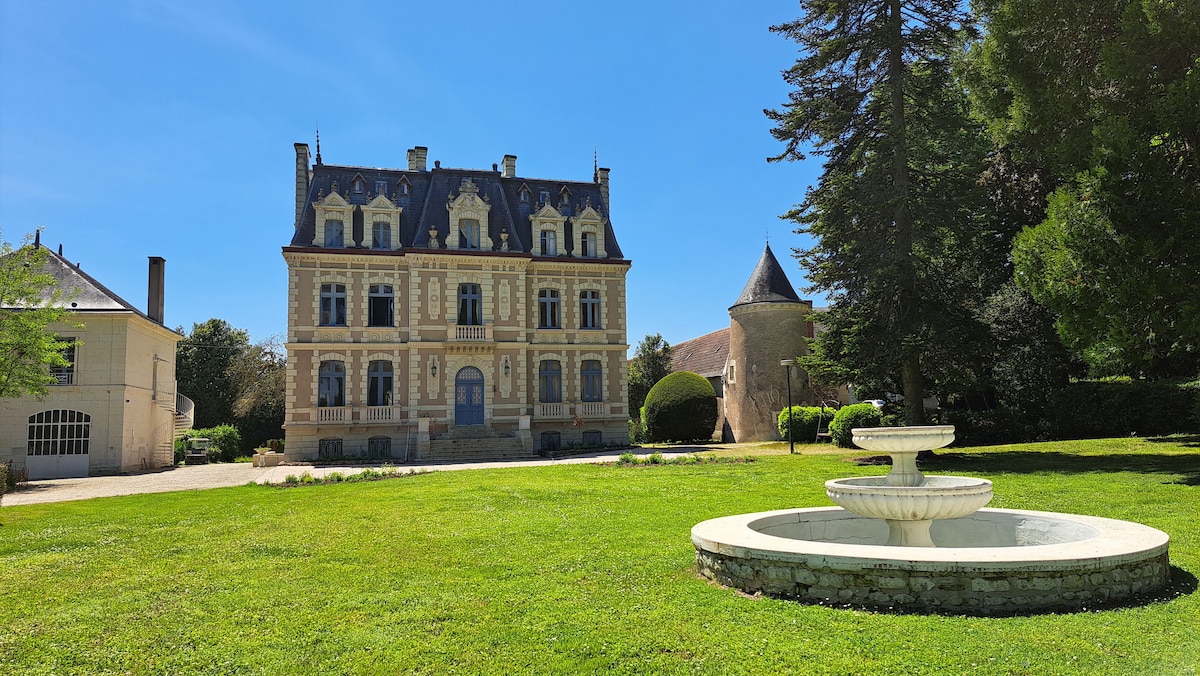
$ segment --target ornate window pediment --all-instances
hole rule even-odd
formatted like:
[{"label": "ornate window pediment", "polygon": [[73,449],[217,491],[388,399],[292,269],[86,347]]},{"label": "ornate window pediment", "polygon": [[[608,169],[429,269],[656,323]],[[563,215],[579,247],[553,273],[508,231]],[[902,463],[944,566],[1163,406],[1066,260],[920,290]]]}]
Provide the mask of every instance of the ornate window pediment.
[{"label": "ornate window pediment", "polygon": [[[556,209],[548,203],[544,203],[539,210],[530,215],[532,234],[532,254],[540,256],[552,256],[561,255],[565,240],[565,225],[567,218]],[[549,242],[554,242],[554,250],[548,250],[545,245]]]},{"label": "ornate window pediment", "polygon": [[336,192],[336,182],[333,191],[329,195],[321,196],[313,203],[316,216],[315,231],[311,246],[326,246],[327,239],[326,232],[326,223],[330,221],[330,228],[337,227],[333,224],[340,224],[343,233],[340,247],[344,247],[353,223],[353,205]]},{"label": "ornate window pediment", "polygon": [[[374,249],[396,250],[401,248],[400,235],[400,218],[403,210],[383,194],[377,196],[369,203],[363,207],[364,223],[364,244]],[[385,231],[387,235],[385,239],[378,237]],[[379,226],[386,224],[386,229]]]},{"label": "ornate window pediment", "polygon": [[592,207],[589,200],[584,209],[576,214],[570,219],[573,226],[573,236],[572,249],[576,256],[592,258],[603,258],[607,257],[604,238],[606,219]]},{"label": "ornate window pediment", "polygon": [[491,206],[487,195],[480,197],[478,188],[472,180],[464,179],[459,189],[459,194],[449,193],[447,207],[449,212],[450,232],[446,238],[446,249],[474,249],[489,251],[493,248],[488,225]]}]

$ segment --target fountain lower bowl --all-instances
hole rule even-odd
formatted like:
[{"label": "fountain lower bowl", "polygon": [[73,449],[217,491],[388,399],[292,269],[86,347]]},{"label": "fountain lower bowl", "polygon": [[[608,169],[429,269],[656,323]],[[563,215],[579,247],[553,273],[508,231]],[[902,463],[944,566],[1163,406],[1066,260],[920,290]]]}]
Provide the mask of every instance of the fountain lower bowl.
[{"label": "fountain lower bowl", "polygon": [[866,517],[910,521],[960,518],[968,515],[987,505],[992,497],[992,482],[985,479],[951,476],[925,476],[923,484],[918,486],[891,486],[883,476],[831,479],[825,483],[827,494],[831,500],[847,510]]},{"label": "fountain lower bowl", "polygon": [[817,603],[840,604],[911,611],[982,615],[1074,610],[1120,602],[1163,588],[1169,580],[1168,536],[1161,531],[1136,523],[1089,516],[1021,510],[981,509],[968,517],[933,522],[930,532],[935,548],[886,546],[889,530],[884,520],[863,517],[835,506],[736,515],[704,521],[691,529],[700,573],[719,583],[745,591]]}]

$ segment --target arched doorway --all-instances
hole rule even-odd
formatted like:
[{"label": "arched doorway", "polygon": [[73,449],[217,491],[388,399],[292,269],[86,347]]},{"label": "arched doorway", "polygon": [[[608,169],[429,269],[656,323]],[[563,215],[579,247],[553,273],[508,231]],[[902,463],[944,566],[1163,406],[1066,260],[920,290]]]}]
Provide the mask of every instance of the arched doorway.
[{"label": "arched doorway", "polygon": [[85,477],[89,474],[90,429],[91,415],[76,410],[56,409],[39,412],[28,417],[28,427],[26,468],[30,479]]},{"label": "arched doorway", "polygon": [[484,425],[484,375],[477,367],[467,366],[457,372],[455,380],[455,425],[461,426],[468,425]]}]

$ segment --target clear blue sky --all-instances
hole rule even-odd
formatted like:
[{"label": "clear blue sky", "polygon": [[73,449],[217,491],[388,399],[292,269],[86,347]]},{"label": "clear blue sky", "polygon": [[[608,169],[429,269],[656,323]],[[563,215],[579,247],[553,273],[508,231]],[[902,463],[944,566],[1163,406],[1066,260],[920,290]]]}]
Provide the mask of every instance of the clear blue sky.
[{"label": "clear blue sky", "polygon": [[738,296],[761,253],[767,234],[795,286],[807,284],[789,251],[805,244],[779,216],[800,200],[819,172],[819,162],[768,164],[764,158],[780,151],[761,109],[781,105],[788,91],[779,74],[796,59],[796,46],[767,31],[770,25],[795,18],[799,7],[792,1],[422,2],[352,3],[117,0],[86,2],[0,1],[0,230],[9,243],[42,225],[44,240],[134,305],[145,309],[147,255],[167,258],[166,324],[188,328],[211,317],[223,318],[259,339],[286,331],[286,269],[279,251],[293,236],[294,142],[312,142],[319,119],[323,160],[333,164],[404,167],[406,149],[423,144],[443,166],[485,168],[514,153],[522,176],[591,180],[594,147],[601,166],[611,167],[611,216],[621,247],[634,264],[628,278],[628,333],[631,346],[647,333],[660,332],[673,344],[729,325],[727,308]]}]

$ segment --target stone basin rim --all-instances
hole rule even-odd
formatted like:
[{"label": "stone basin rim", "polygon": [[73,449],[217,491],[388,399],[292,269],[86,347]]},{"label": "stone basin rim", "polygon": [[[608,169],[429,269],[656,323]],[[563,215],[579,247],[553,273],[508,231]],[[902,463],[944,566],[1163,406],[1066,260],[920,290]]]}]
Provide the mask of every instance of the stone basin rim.
[{"label": "stone basin rim", "polygon": [[898,486],[886,484],[886,476],[849,477],[827,480],[825,486],[827,491],[835,490],[848,493],[895,496],[926,496],[972,494],[991,491],[994,483],[990,480],[972,477],[940,475],[925,475],[926,483],[918,486]]},{"label": "stone basin rim", "polygon": [[1096,530],[1093,537],[1065,543],[1019,546],[983,547],[904,547],[840,543],[795,539],[771,535],[754,530],[752,524],[760,520],[793,517],[798,521],[806,516],[840,516],[833,512],[843,512],[846,518],[863,518],[838,506],[756,512],[716,518],[696,524],[691,531],[691,540],[697,549],[742,558],[788,561],[807,560],[835,567],[847,565],[883,569],[1006,571],[1021,570],[1074,570],[1120,562],[1147,559],[1167,552],[1169,536],[1160,530],[1132,522],[1091,516],[1041,511],[983,508],[977,514],[1073,522]]}]

